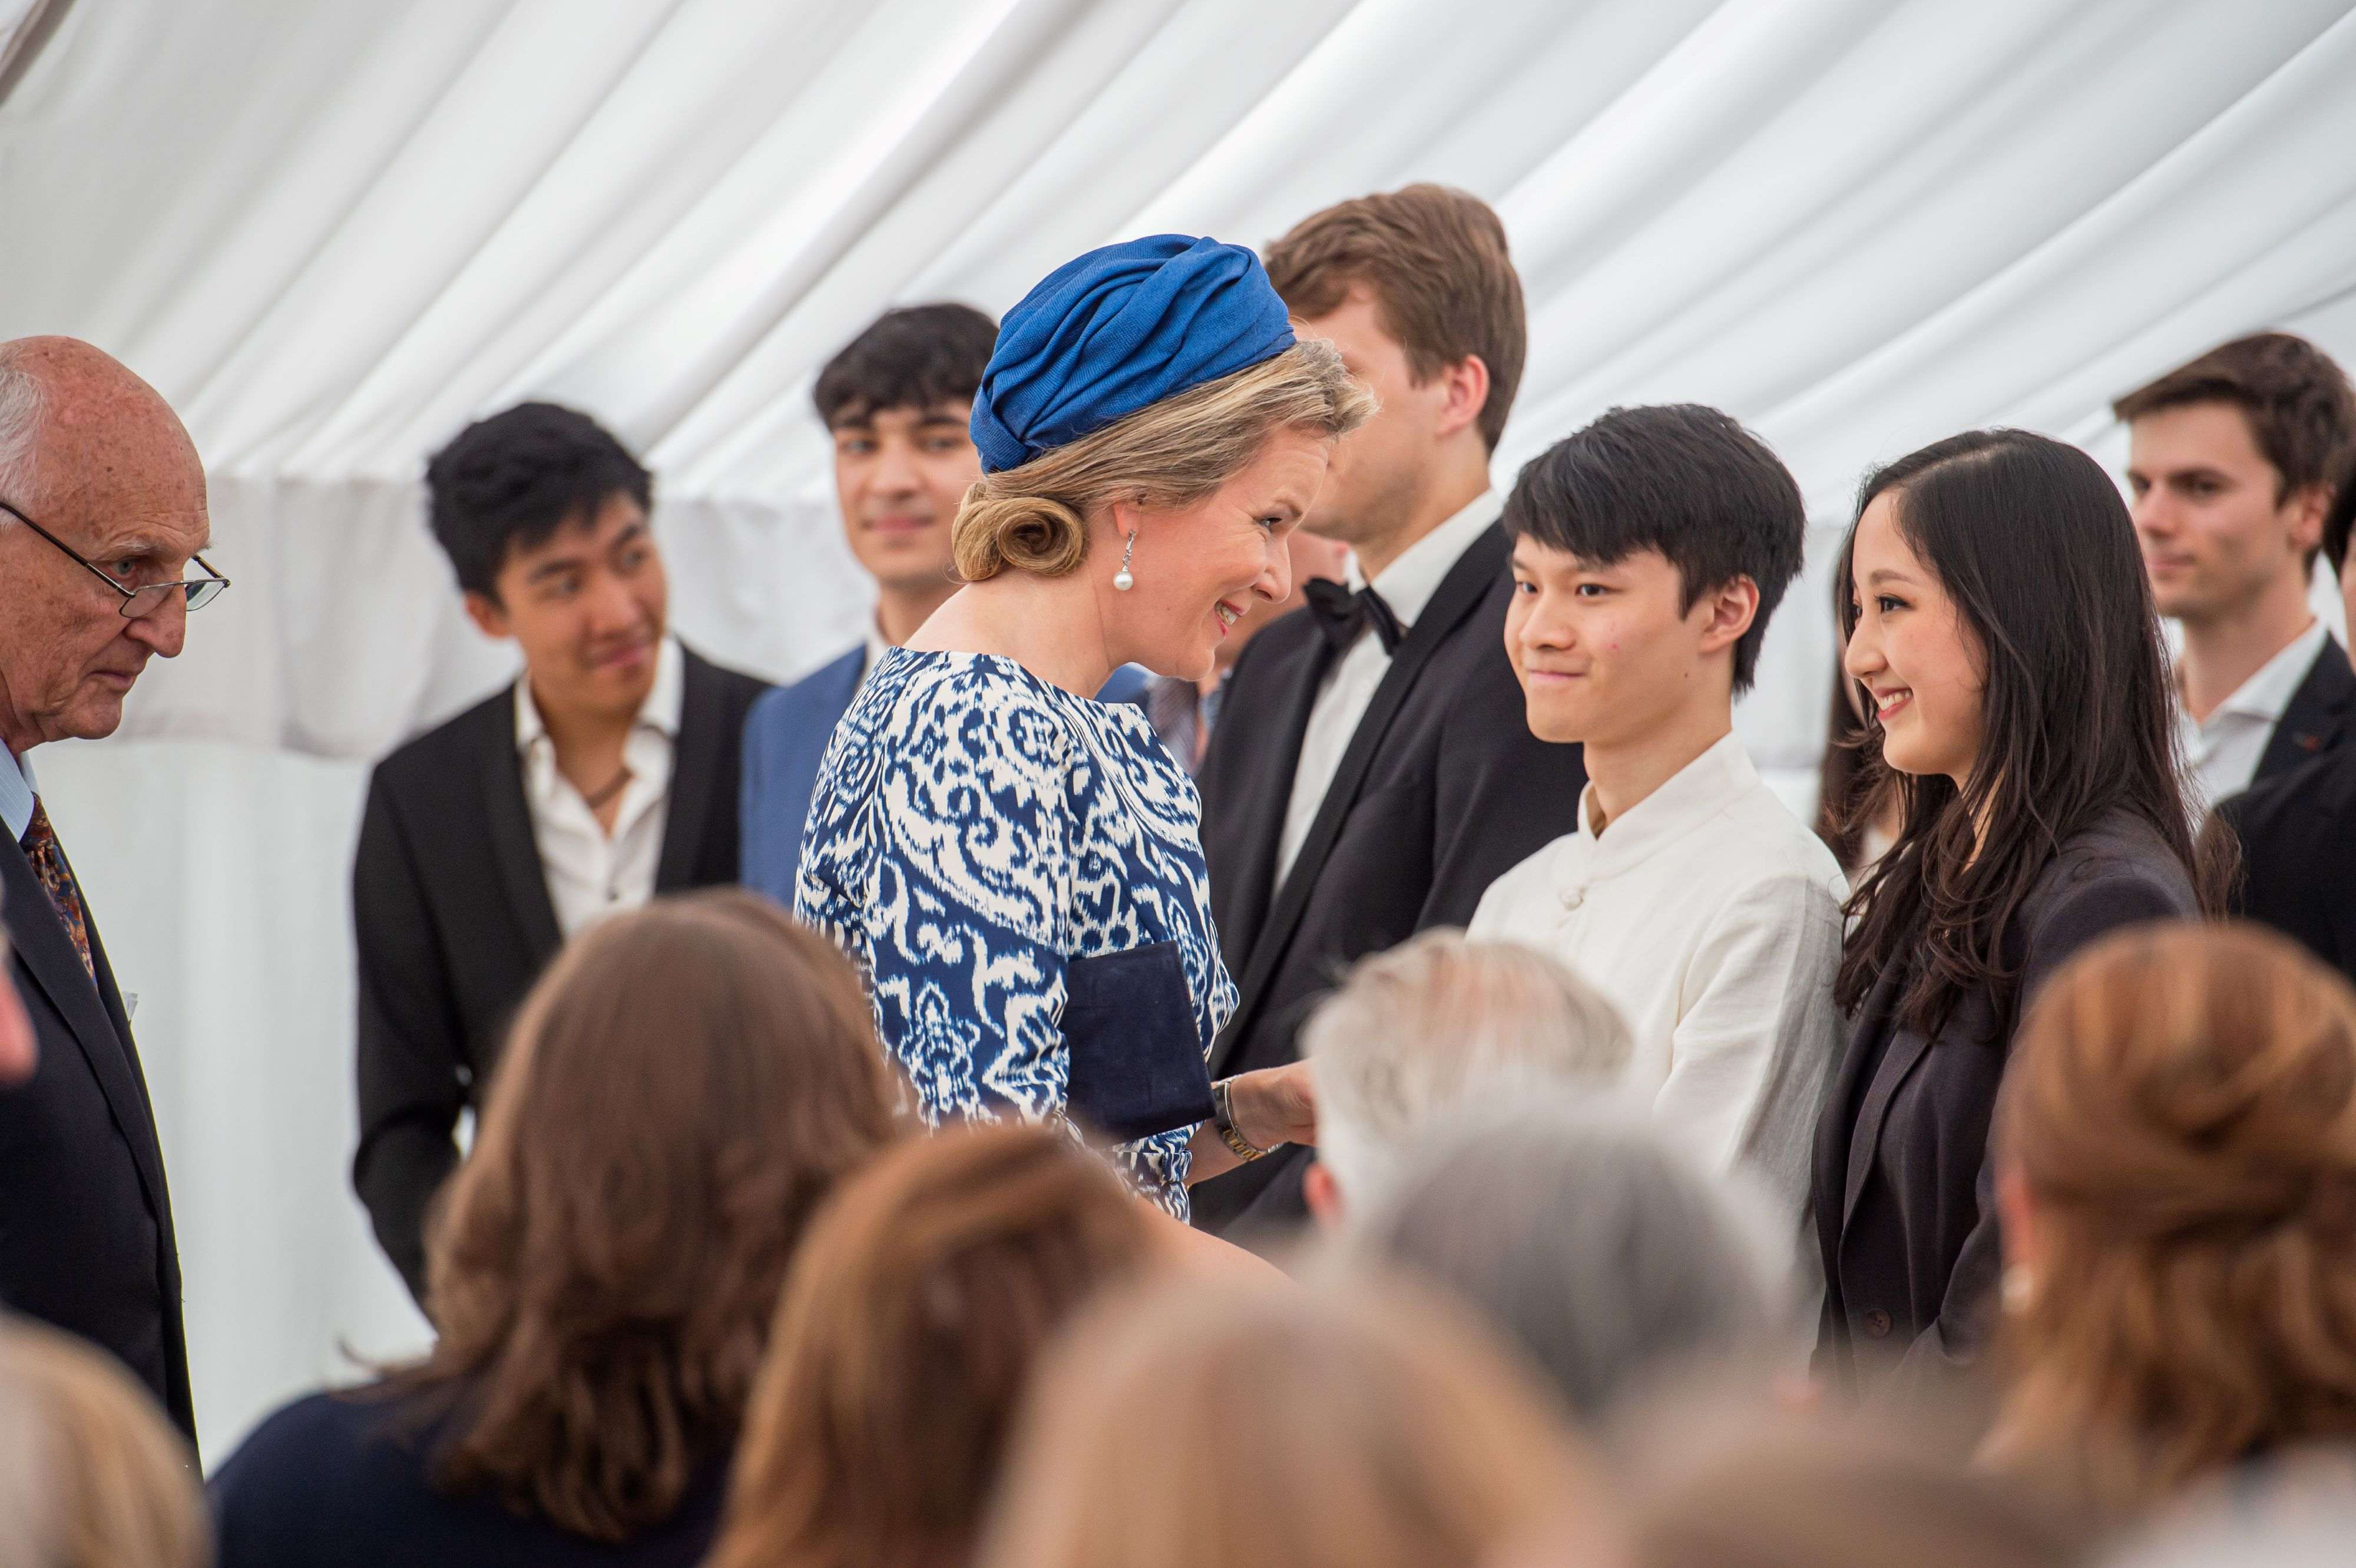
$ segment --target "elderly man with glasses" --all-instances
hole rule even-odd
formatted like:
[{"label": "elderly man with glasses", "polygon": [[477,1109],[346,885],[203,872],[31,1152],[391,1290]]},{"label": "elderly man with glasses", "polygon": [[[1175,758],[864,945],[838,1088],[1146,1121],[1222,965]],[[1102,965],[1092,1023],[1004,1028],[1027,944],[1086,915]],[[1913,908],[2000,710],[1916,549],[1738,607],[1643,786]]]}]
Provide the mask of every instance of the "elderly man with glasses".
[{"label": "elderly man with glasses", "polygon": [[5,920],[10,975],[32,1025],[31,1076],[0,1091],[0,1303],[90,1338],[122,1359],[194,1439],[194,1421],[181,1317],[179,1265],[159,1143],[127,1012],[90,909],[39,793],[28,753],[50,740],[104,737],[119,726],[123,700],[152,656],[177,657],[186,640],[187,616],[229,585],[198,553],[210,542],[204,473],[187,432],[160,395],[111,357],[80,341],[46,337],[0,343],[0,920]]}]

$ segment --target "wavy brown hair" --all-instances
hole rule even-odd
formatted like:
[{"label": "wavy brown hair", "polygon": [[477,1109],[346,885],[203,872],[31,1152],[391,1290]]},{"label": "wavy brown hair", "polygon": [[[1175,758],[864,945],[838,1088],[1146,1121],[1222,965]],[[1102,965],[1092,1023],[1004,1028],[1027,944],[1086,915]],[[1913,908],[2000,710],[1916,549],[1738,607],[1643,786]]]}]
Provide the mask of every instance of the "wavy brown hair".
[{"label": "wavy brown hair", "polygon": [[758,897],[729,889],[669,898],[601,922],[571,942],[525,1001],[492,1087],[477,1144],[429,1232],[429,1299],[440,1337],[429,1359],[391,1379],[439,1429],[433,1475],[449,1491],[487,1490],[580,1536],[619,1541],[668,1518],[700,1471],[729,1452],[764,1348],[780,1282],[809,1216],[837,1184],[896,1136],[895,1090],[854,972],[830,945]]},{"label": "wavy brown hair", "polygon": [[905,1146],[847,1187],[817,1224],[793,1266],[778,1306],[770,1358],[755,1390],[721,1537],[706,1568],[940,1568],[969,1563],[981,1512],[996,1481],[1008,1425],[1034,1359],[1066,1318],[1098,1287],[1139,1271],[1154,1244],[1151,1219],[1112,1175],[1058,1133],[1012,1124],[949,1133]]},{"label": "wavy brown hair", "polygon": [[2035,1222],[2035,1275],[2005,1325],[2012,1374],[1994,1454],[2037,1468],[2068,1470],[2097,1502],[2140,1504],[2251,1455],[2307,1440],[2356,1438],[2356,991],[2286,939],[2253,927],[2146,927],[2094,944],[2056,974],[2031,1008],[1999,1100],[1995,1133],[1999,1167],[2023,1185]]},{"label": "wavy brown hair", "polygon": [[[2141,818],[2175,854],[2211,909],[2222,907],[2227,872],[2215,859],[2197,854],[2174,752],[2174,687],[2132,521],[2114,482],[2083,451],[2021,430],[1970,431],[1931,445],[1869,475],[1859,490],[1858,518],[1881,495],[1892,497],[1900,535],[1942,585],[1985,654],[1982,749],[1962,789],[1946,777],[1898,774],[1884,760],[1879,724],[1868,721],[1855,798],[1879,801],[1894,790],[1902,825],[1895,844],[1862,880],[1847,906],[1851,926],[1835,990],[1840,1005],[1855,1011],[1889,968],[1907,966],[1899,1016],[1925,1034],[1936,1033],[1966,993],[1987,992],[2001,1039],[2012,1033],[2024,955],[2012,950],[2014,921],[2040,878],[2068,841],[2115,811]],[[1859,619],[1853,592],[1837,599],[1844,642]],[[1837,582],[1850,583],[1856,535],[1853,525],[1838,564]]]}]

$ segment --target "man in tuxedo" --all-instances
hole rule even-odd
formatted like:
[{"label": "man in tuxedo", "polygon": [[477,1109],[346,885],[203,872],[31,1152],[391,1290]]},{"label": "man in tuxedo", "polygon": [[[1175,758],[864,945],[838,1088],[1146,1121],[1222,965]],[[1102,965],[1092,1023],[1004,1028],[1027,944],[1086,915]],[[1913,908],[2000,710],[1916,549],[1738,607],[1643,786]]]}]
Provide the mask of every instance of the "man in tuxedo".
[{"label": "man in tuxedo", "polygon": [[[1309,218],[1269,249],[1267,269],[1305,337],[1327,338],[1381,399],[1381,413],[1340,444],[1305,528],[1353,549],[1350,585],[1310,584],[1311,607],[1272,624],[1240,654],[1200,775],[1215,914],[1240,1004],[1213,1048],[1215,1078],[1293,1061],[1303,1018],[1351,962],[1432,926],[1463,926],[1493,879],[1573,826],[1585,778],[1579,747],[1535,739],[1504,641],[1510,555],[1488,469],[1525,361],[1526,327],[1521,288],[1496,214],[1469,194],[1426,185],[1346,202]],[[1301,1221],[1307,1151],[1292,1147],[1194,1188],[1196,1223],[1237,1238]]]},{"label": "man in tuxedo", "polygon": [[2286,334],[2266,333],[2231,341],[2116,401],[2114,412],[2129,425],[2134,520],[2158,608],[2182,627],[2183,650],[2178,671],[2179,738],[2209,806],[2335,747],[2350,737],[2356,682],[2347,654],[2312,612],[2308,596],[2334,465],[2356,439],[2356,394],[2342,369],[2313,345]]},{"label": "man in tuxedo", "polygon": [[[836,489],[845,535],[855,560],[876,583],[877,603],[863,639],[800,680],[767,693],[755,705],[744,733],[741,811],[742,882],[791,908],[803,833],[818,774],[834,729],[883,652],[904,643],[959,586],[954,576],[949,531],[966,492],[982,475],[969,429],[971,403],[996,342],[996,322],[970,306],[950,303],[892,309],[865,328],[824,366],[812,390],[816,412],[833,441]],[[1139,701],[1148,678],[1139,670],[1122,669],[1098,693],[1100,701]]]},{"label": "man in tuxedo", "polygon": [[152,656],[176,657],[184,646],[187,615],[228,585],[198,556],[210,542],[205,475],[187,433],[160,396],[118,362],[87,344],[54,337],[0,343],[0,920],[5,920],[14,990],[30,1023],[31,1061],[14,1060],[18,1080],[0,1089],[0,1302],[88,1338],[122,1359],[194,1441],[194,1417],[182,1321],[180,1267],[161,1152],[130,1018],[91,910],[50,820],[28,753],[51,740],[107,736],[118,727],[124,698]]},{"label": "man in tuxedo", "polygon": [[359,967],[358,1084],[360,1133],[353,1179],[383,1249],[425,1306],[423,1230],[429,1204],[459,1161],[454,1133],[461,1112],[478,1107],[515,1007],[564,939],[594,920],[665,892],[734,882],[738,860],[735,805],[744,715],[766,685],[689,651],[667,629],[667,575],[650,527],[651,478],[617,441],[585,414],[547,403],[524,403],[467,427],[428,465],[431,520],[478,628],[519,645],[525,669],[515,683],[385,757],[372,777],[352,875]]},{"label": "man in tuxedo", "polygon": [[[2356,744],[2343,745],[2258,783],[2219,806],[2216,816],[2240,840],[2240,869],[2235,912],[2286,932],[2356,983]],[[2356,625],[2356,550],[2351,550],[2351,532],[2356,532],[2356,451],[2350,452],[2339,468],[2335,496],[2322,529],[2321,548],[2339,581],[2351,625]]]}]

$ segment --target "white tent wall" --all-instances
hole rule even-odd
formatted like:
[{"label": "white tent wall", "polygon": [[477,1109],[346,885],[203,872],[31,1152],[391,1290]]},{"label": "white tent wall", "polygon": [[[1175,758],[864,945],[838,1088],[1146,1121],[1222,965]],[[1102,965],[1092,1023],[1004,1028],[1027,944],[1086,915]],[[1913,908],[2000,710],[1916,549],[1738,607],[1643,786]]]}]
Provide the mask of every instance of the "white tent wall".
[{"label": "white tent wall", "polygon": [[[513,665],[467,628],[420,517],[421,457],[468,418],[529,394],[589,407],[651,458],[680,628],[714,655],[784,677],[853,638],[867,598],[837,534],[807,387],[823,358],[882,306],[945,297],[1001,310],[1048,267],[1097,242],[1163,229],[1260,242],[1326,201],[1427,177],[1475,190],[1504,214],[1529,295],[1532,353],[1497,477],[1610,404],[1676,399],[1719,403],[1765,434],[1797,471],[1821,524],[1738,724],[1794,803],[1805,803],[1830,684],[1829,543],[1863,467],[1960,427],[2015,422],[2083,442],[2115,468],[2124,446],[2104,410],[2115,392],[2237,331],[2286,326],[2356,363],[2356,28],[2344,0],[51,0],[0,102],[0,337],[65,331],[100,343],[153,381],[184,413],[210,469],[218,562],[238,585],[194,624],[187,654],[148,671],[115,741],[43,748],[33,759],[138,1010],[181,1230],[198,1414],[215,1457],[274,1400],[423,1337],[348,1192],[352,969],[344,883],[367,759],[494,685]],[[40,7],[0,0],[0,40]]]}]

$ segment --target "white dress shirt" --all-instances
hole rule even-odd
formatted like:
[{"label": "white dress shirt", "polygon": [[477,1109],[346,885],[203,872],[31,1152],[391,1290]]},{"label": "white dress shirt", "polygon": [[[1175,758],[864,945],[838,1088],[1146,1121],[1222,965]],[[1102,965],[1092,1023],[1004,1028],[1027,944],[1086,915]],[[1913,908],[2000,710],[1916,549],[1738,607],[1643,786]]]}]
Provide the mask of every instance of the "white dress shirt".
[{"label": "white dress shirt", "polygon": [[[1276,884],[1280,887],[1302,845],[1358,725],[1389,668],[1391,656],[1369,628],[1330,667],[1320,686],[1304,734],[1280,838]],[[1393,613],[1403,633],[1410,629],[1459,558],[1503,511],[1503,497],[1489,489],[1403,552],[1371,584]],[[1346,572],[1353,591],[1366,585],[1354,557]]]},{"label": "white dress shirt", "polygon": [[1744,1162],[1797,1222],[1805,1210],[1815,1122],[1840,1045],[1842,1023],[1832,993],[1841,954],[1846,883],[1832,853],[1762,783],[1740,742],[1730,734],[1596,833],[1592,784],[1581,800],[1580,830],[1549,843],[1498,879],[1485,893],[1468,929],[1473,937],[1520,940],[1563,961],[1613,1001],[1630,1027],[1634,1046],[1626,1080],[1695,1156],[1719,1170]]},{"label": "white dress shirt", "polygon": [[2177,712],[2179,743],[2203,799],[2193,802],[2197,813],[2250,787],[2271,737],[2300,684],[2323,650],[2329,632],[2319,618],[2253,674],[2202,721],[2194,721],[2179,703]]},{"label": "white dress shirt", "polygon": [[28,761],[17,757],[4,745],[0,745],[0,825],[5,825],[9,837],[20,843],[30,826],[36,804],[37,788]]},{"label": "white dress shirt", "polygon": [[684,654],[677,640],[666,637],[659,650],[655,679],[624,747],[624,762],[630,774],[609,836],[581,793],[558,768],[554,746],[530,691],[529,675],[519,678],[516,687],[517,743],[523,761],[524,790],[544,875],[559,926],[568,939],[597,918],[646,904],[653,896],[684,697]]}]

